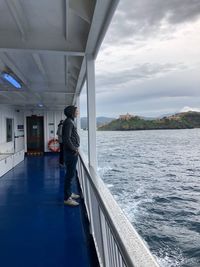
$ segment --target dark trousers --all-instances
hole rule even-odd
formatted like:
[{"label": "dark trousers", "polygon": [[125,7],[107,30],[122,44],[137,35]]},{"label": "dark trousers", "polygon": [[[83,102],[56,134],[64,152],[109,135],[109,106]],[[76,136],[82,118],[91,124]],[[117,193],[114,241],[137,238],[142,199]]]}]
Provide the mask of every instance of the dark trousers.
[{"label": "dark trousers", "polygon": [[76,177],[76,166],[78,159],[78,155],[70,151],[64,150],[64,159],[66,170],[64,182],[64,199],[66,200],[70,197],[72,192],[71,191],[72,180]]},{"label": "dark trousers", "polygon": [[59,143],[60,147],[59,158],[59,163],[63,165],[64,163],[64,154],[63,147],[63,143]]}]

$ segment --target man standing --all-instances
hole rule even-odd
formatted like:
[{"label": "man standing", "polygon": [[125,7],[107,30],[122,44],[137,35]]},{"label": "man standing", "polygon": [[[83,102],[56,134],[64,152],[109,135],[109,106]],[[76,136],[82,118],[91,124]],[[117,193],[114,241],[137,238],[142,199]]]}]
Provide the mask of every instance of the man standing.
[{"label": "man standing", "polygon": [[80,204],[74,199],[78,199],[80,196],[76,194],[71,192],[71,187],[72,181],[76,176],[76,167],[78,159],[79,148],[80,144],[80,140],[79,136],[77,132],[77,128],[75,127],[74,120],[77,117],[78,113],[77,107],[73,106],[69,106],[64,109],[64,113],[67,118],[65,120],[63,124],[62,133],[64,156],[64,160],[66,168],[65,178],[64,185],[64,204],[72,206],[77,206]]},{"label": "man standing", "polygon": [[62,133],[63,121],[64,120],[60,120],[60,123],[58,125],[57,133],[59,144],[60,149],[59,158],[59,162],[60,166],[64,166],[64,162],[63,149]]}]

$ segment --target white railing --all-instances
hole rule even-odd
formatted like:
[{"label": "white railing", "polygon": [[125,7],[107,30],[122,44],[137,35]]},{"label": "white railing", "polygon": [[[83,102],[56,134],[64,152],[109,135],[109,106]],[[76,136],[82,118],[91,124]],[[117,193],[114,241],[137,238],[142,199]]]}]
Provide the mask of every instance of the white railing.
[{"label": "white railing", "polygon": [[159,266],[147,247],[147,246],[129,221],[126,217],[101,179],[95,172],[92,167],[87,167],[87,164],[82,153],[80,154],[78,165],[78,171],[79,181],[81,186],[87,212],[96,249],[100,264],[103,267],[157,267]]}]

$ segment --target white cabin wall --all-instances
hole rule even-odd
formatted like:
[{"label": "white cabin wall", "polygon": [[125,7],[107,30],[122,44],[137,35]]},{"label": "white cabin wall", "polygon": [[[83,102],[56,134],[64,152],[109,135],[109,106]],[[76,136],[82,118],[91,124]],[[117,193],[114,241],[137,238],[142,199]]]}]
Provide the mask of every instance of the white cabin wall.
[{"label": "white cabin wall", "polygon": [[[24,121],[23,120],[24,116],[23,111],[19,111],[12,107],[0,105],[0,154],[13,153],[17,152],[24,149],[24,133],[22,130],[20,133],[20,138],[15,138],[14,140],[14,136],[18,136],[19,131],[18,130],[18,125],[24,125]],[[7,142],[6,137],[6,118],[9,118],[13,119],[13,141],[9,142]],[[16,151],[15,149],[14,151],[14,146],[15,146]],[[15,145],[14,145],[14,141],[15,139]]]},{"label": "white cabin wall", "polygon": [[53,138],[57,138],[57,134],[56,134],[59,122],[63,119],[64,121],[65,117],[62,111],[48,111],[47,114],[47,122],[46,135],[46,139],[47,137],[45,144],[45,152],[48,151],[48,141]]},{"label": "white cabin wall", "polygon": [[14,125],[15,142],[15,152],[18,152],[24,149],[24,112],[20,110],[17,110],[15,114]]},{"label": "white cabin wall", "polygon": [[[33,115],[42,116],[44,117],[44,144],[45,152],[49,152],[48,147],[48,141],[53,138],[56,138],[57,127],[60,121],[65,119],[65,116],[62,111],[55,111],[33,110],[27,110],[23,111],[23,110],[5,106],[1,105],[0,108],[0,154],[12,153],[20,151],[24,149],[27,151],[27,146],[26,123],[26,117]],[[14,144],[14,137],[12,142],[6,142],[6,118],[10,118],[14,120],[13,133],[17,138],[15,138],[15,145]],[[25,130],[19,128],[21,127],[18,125],[23,125]],[[14,145],[16,147],[14,152]]]},{"label": "white cabin wall", "polygon": [[55,112],[51,111],[48,111],[47,114],[47,141],[51,139],[56,137],[55,121]]}]

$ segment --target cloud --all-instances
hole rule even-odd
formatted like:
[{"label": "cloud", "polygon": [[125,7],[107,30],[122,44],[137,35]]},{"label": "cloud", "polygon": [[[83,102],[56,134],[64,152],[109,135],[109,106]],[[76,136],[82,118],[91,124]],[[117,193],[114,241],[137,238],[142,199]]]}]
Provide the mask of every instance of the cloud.
[{"label": "cloud", "polygon": [[[199,51],[200,37],[199,33],[200,25],[200,0],[124,0],[120,2],[113,20],[107,33],[101,50],[96,61],[96,75],[97,109],[98,115],[117,115],[128,112],[147,116],[179,112],[184,107],[198,107],[200,102],[200,77],[199,73],[200,65],[200,49]],[[81,102],[86,108],[86,98],[84,94],[85,100]]]},{"label": "cloud", "polygon": [[[164,98],[179,98],[188,97],[186,98],[195,97],[200,97],[200,89],[199,91],[200,78],[198,74],[198,69],[195,73],[192,69],[190,72],[187,69],[176,72],[170,71],[164,75],[162,75],[158,72],[157,76],[150,79],[145,79],[139,82],[130,81],[130,77],[127,82],[125,82],[117,87],[118,78],[113,82],[117,82],[115,87],[114,83],[106,86],[102,88],[102,92],[99,94],[97,94],[97,98],[101,99],[113,101],[113,105],[119,102],[131,102],[142,101],[148,99],[154,99],[159,98],[160,100]],[[100,90],[97,86],[97,92]],[[161,72],[162,74],[165,72]]]},{"label": "cloud", "polygon": [[165,75],[159,75],[155,78],[151,79],[145,79],[141,82],[135,83],[135,81],[122,84],[116,89],[113,85],[103,88],[105,89],[102,93],[97,93],[97,100],[98,114],[108,114],[117,115],[128,112],[140,115],[148,116],[152,116],[178,112],[185,106],[194,107],[198,107],[200,102],[200,89],[199,91],[200,78],[197,70],[197,74],[192,71],[190,72],[186,69],[178,73],[174,72],[169,72]]},{"label": "cloud", "polygon": [[200,112],[200,108],[192,107],[184,106],[186,107],[183,107],[180,111],[180,112],[184,112],[193,111]]},{"label": "cloud", "polygon": [[119,2],[120,3],[112,23],[112,27],[110,29],[110,33],[108,39],[107,37],[106,45],[109,45],[109,43],[122,43],[126,44],[130,43],[133,44],[133,40],[141,40],[145,39],[149,36],[161,34],[166,37],[166,33],[171,31],[181,24],[197,20],[200,15],[200,0],[164,0],[166,1],[158,0],[124,0]]},{"label": "cloud", "polygon": [[142,81],[148,79],[152,79],[161,76],[166,73],[175,71],[179,70],[183,70],[187,68],[187,67],[182,64],[170,64],[172,63],[158,64],[145,63],[143,64],[137,64],[133,67],[128,69],[123,69],[119,71],[111,72],[112,71],[107,71],[103,73],[98,74],[96,80],[97,80],[96,85],[97,83],[98,93],[100,93],[108,90],[108,87],[112,87],[114,91],[115,90],[119,88],[120,90],[122,85],[127,83],[131,83],[135,81]]}]

